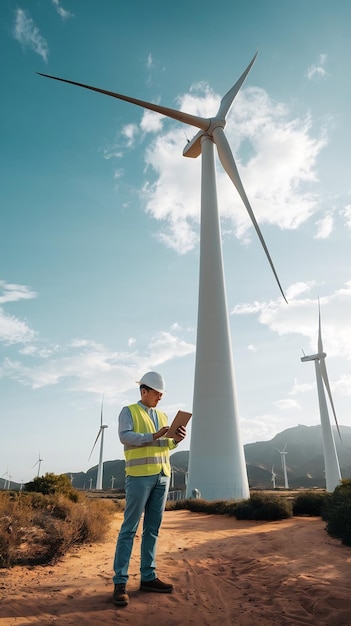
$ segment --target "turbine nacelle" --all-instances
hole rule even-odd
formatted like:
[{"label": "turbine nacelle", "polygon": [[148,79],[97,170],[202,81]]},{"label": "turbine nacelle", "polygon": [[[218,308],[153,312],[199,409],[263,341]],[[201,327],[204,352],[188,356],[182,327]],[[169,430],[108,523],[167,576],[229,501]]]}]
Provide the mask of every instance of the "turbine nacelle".
[{"label": "turbine nacelle", "polygon": [[216,145],[220,161],[227,174],[232,181],[248,213],[265,253],[283,298],[287,301],[265,242],[241,181],[232,152],[223,131],[226,124],[226,117],[236,96],[239,91],[257,56],[257,51],[249,64],[238,80],[222,99],[216,115],[212,118],[204,118],[138,99],[81,83],[41,73],[39,75],[62,82],[78,86],[128,102],[200,129],[193,139],[188,143],[183,152],[184,156],[195,158],[201,154],[201,140],[204,135],[212,139]]},{"label": "turbine nacelle", "polygon": [[320,360],[326,358],[327,354],[324,352],[320,353],[319,353],[308,356],[301,357],[301,361],[303,362]]},{"label": "turbine nacelle", "polygon": [[328,395],[338,433],[341,441],[341,435],[337,419],[328,376],[325,362],[326,354],[323,349],[323,345],[321,323],[320,303],[318,298],[318,346],[317,344],[318,353],[313,355],[307,356],[304,355],[301,359],[302,362],[313,361],[319,361],[320,375]]},{"label": "turbine nacelle", "polygon": [[213,131],[218,127],[224,129],[226,124],[226,120],[215,117],[209,120],[210,123],[208,129],[205,131],[201,130],[188,142],[183,151],[183,156],[193,158],[197,158],[201,153],[201,141],[203,136],[207,136],[213,139]]}]

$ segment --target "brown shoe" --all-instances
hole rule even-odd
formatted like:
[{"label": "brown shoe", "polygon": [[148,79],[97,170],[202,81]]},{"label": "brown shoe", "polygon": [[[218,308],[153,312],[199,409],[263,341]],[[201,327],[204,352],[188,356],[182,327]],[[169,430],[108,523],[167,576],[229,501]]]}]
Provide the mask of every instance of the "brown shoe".
[{"label": "brown shoe", "polygon": [[162,582],[159,578],[156,578],[150,581],[141,581],[140,588],[141,591],[155,592],[164,593],[171,593],[173,590],[173,585],[171,584],[166,583]]},{"label": "brown shoe", "polygon": [[126,592],[126,585],[123,583],[119,584],[115,584],[113,595],[113,601],[116,606],[126,606],[129,602],[129,597],[127,593]]}]

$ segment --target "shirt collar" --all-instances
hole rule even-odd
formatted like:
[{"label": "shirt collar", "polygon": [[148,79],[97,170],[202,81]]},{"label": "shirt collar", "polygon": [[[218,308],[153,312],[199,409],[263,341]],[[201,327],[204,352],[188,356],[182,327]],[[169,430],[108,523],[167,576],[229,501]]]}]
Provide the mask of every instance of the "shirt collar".
[{"label": "shirt collar", "polygon": [[140,401],[138,401],[137,404],[141,406],[148,414],[154,410],[156,410],[151,407],[152,408],[150,408],[146,406]]}]

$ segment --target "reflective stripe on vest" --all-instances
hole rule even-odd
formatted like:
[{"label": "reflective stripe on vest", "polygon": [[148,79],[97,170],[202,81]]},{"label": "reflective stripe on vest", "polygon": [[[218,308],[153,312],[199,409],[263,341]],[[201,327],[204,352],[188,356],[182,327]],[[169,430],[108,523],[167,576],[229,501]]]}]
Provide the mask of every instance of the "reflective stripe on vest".
[{"label": "reflective stripe on vest", "polygon": [[[126,463],[125,462],[126,475],[138,476],[153,475],[163,472],[166,476],[170,476],[169,447],[169,440],[166,438],[160,438],[144,446],[131,446],[125,445],[124,448]],[[144,433],[155,433],[156,431],[154,424],[147,411],[138,404],[133,404],[128,407],[131,413],[135,432]],[[159,428],[166,426],[168,421],[166,415],[160,411],[156,411],[159,425]]]}]

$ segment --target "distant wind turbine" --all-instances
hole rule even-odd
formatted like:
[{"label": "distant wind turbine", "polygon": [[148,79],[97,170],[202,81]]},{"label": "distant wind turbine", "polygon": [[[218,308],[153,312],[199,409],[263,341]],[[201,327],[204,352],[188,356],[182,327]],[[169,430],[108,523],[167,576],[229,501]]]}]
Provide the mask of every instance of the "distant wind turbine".
[{"label": "distant wind turbine", "polygon": [[224,276],[220,224],[217,200],[214,149],[215,143],[221,164],[236,188],[247,211],[261,243],[282,295],[286,299],[268,250],[243,186],[228,142],[224,133],[226,118],[232,104],[256,58],[257,52],[239,79],[223,97],[216,115],[212,118],[204,118],[84,84],[45,74],[40,75],[101,93],[139,106],[200,129],[193,139],[187,143],[183,151],[183,156],[195,158],[202,154],[200,256],[199,297],[192,427],[189,461],[189,471],[187,489],[187,497],[191,496],[194,489],[200,489],[203,499],[244,499],[249,497],[249,487],[243,446],[240,433],[228,312]]},{"label": "distant wind turbine", "polygon": [[31,467],[33,468],[38,465],[38,469],[37,476],[38,478],[40,474],[41,464],[44,459],[43,460],[40,456],[40,452],[39,451],[39,456],[38,461]]},{"label": "distant wind turbine", "polygon": [[101,437],[100,446],[100,450],[98,468],[97,473],[96,490],[102,490],[103,474],[103,455],[104,435],[104,431],[108,426],[103,424],[103,399],[102,397],[101,412],[100,428],[99,430],[89,457],[88,462],[90,459],[92,454],[99,437]]},{"label": "distant wind turbine", "polygon": [[271,469],[272,476],[271,480],[273,489],[277,488],[276,487],[276,479],[277,475],[274,471],[274,466],[272,466],[272,471]]},{"label": "distant wind turbine", "polygon": [[277,449],[281,456],[281,460],[284,477],[284,486],[287,490],[289,488],[286,463],[286,459],[287,451],[286,453],[287,444],[286,443],[283,449],[284,450],[281,450]]},{"label": "distant wind turbine", "polygon": [[341,440],[340,432],[335,410],[325,363],[326,354],[323,349],[321,326],[321,321],[320,304],[318,300],[319,318],[318,341],[318,350],[317,354],[302,357],[301,362],[314,361],[320,413],[323,447],[325,469],[326,485],[327,492],[333,492],[336,487],[340,484],[341,476],[339,462],[329,416],[325,393],[326,388],[339,436]]}]

